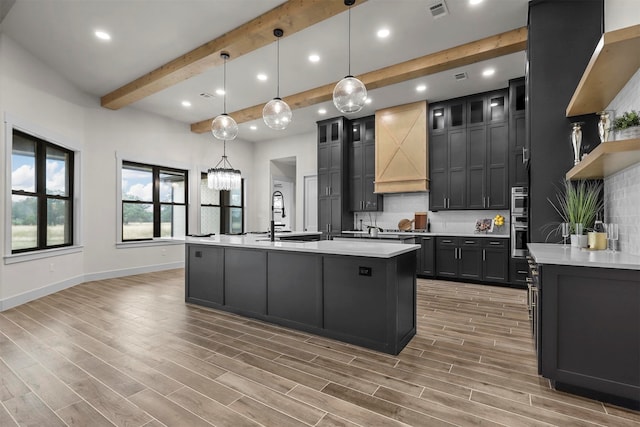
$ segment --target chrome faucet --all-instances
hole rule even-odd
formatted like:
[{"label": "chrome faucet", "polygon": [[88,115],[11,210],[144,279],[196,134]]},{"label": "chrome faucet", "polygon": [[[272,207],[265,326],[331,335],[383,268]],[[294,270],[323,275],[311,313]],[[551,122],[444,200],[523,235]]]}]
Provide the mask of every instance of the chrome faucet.
[{"label": "chrome faucet", "polygon": [[276,197],[280,197],[282,204],[281,210],[282,212],[281,218],[286,218],[284,204],[284,197],[282,191],[276,191],[272,193],[271,210],[270,233],[270,239],[273,243],[275,240],[275,222],[274,218],[275,208],[275,201]]}]

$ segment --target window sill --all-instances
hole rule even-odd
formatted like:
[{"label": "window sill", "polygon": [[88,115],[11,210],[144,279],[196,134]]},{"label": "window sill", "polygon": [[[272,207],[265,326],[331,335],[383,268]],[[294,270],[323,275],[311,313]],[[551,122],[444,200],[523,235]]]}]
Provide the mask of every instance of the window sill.
[{"label": "window sill", "polygon": [[6,255],[3,257],[5,265],[36,260],[82,252],[83,246],[79,245],[69,246],[70,247],[59,248],[30,252]]},{"label": "window sill", "polygon": [[121,249],[133,248],[146,247],[163,246],[170,245],[180,245],[185,243],[185,238],[157,238],[152,240],[135,241],[125,242],[116,242],[116,248]]}]

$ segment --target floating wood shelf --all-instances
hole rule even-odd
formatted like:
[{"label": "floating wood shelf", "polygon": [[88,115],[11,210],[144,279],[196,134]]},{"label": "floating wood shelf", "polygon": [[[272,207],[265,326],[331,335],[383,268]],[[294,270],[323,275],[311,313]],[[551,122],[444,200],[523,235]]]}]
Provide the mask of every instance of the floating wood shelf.
[{"label": "floating wood shelf", "polygon": [[587,179],[600,179],[606,177],[635,164],[640,163],[640,139],[628,139],[630,140],[611,141],[600,144],[577,165],[567,172],[566,177],[567,180]]},{"label": "floating wood shelf", "polygon": [[640,24],[605,33],[604,33],[598,44],[566,110],[566,116],[569,117],[597,112],[605,109],[640,67]]}]

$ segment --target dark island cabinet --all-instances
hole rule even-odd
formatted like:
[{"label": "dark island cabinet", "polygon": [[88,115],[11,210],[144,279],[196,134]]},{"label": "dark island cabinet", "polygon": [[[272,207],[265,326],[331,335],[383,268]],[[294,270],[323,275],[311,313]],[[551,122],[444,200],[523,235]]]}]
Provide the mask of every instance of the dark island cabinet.
[{"label": "dark island cabinet", "polygon": [[225,303],[242,311],[263,315],[267,313],[267,255],[265,251],[250,249],[244,249],[226,248],[224,259],[224,275]]},{"label": "dark island cabinet", "polygon": [[219,247],[187,245],[186,250],[186,254],[187,287],[186,292],[195,301],[202,303],[224,304],[224,282],[223,278],[224,264],[224,250]]},{"label": "dark island cabinet", "polygon": [[508,93],[506,89],[500,91],[476,95],[432,105],[429,112],[430,169],[430,207],[431,211],[444,210],[479,209],[509,209],[508,188],[508,139],[509,135],[508,106]]},{"label": "dark island cabinet", "polygon": [[348,169],[348,145],[349,137],[348,132],[351,128],[350,121],[343,117],[332,118],[317,123],[318,149],[317,159],[318,165],[318,231],[322,232],[325,238],[341,232],[344,227],[352,228],[353,218],[348,208],[349,188],[348,178],[346,174]]},{"label": "dark island cabinet", "polygon": [[459,279],[492,283],[509,283],[509,242],[508,238],[470,237],[453,237],[441,236],[436,238],[435,269],[435,277]]},{"label": "dark island cabinet", "polygon": [[351,121],[352,131],[349,144],[349,167],[350,211],[381,211],[383,208],[383,198],[381,194],[374,193],[375,169],[375,116],[370,116]]}]

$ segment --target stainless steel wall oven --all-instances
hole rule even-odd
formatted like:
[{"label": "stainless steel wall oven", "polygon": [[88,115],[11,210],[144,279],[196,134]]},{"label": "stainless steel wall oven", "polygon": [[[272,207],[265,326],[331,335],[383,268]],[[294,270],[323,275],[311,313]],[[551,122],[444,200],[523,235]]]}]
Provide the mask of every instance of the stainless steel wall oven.
[{"label": "stainless steel wall oven", "polygon": [[528,187],[513,187],[511,194],[511,257],[520,258],[527,256],[527,244],[529,236],[528,215]]}]

